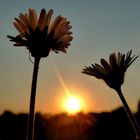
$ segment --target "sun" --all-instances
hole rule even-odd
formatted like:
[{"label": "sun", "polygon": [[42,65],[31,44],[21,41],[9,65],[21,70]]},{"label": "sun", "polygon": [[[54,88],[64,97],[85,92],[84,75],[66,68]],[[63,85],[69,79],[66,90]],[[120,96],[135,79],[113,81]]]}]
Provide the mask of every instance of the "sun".
[{"label": "sun", "polygon": [[82,109],[82,104],[79,98],[74,96],[70,96],[72,97],[68,97],[65,102],[65,105],[67,113],[71,114],[75,114],[81,111]]}]

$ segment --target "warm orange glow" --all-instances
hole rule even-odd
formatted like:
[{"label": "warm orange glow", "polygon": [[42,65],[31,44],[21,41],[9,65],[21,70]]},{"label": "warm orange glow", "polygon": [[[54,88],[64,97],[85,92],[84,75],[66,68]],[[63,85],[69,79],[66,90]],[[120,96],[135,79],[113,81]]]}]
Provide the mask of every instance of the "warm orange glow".
[{"label": "warm orange glow", "polygon": [[82,103],[81,102],[79,98],[78,100],[78,98],[73,96],[72,98],[72,96],[67,98],[65,103],[66,111],[70,114],[74,114],[81,111],[82,107]]},{"label": "warm orange glow", "polygon": [[[60,104],[62,109],[62,111],[64,111],[68,113],[69,114],[75,114],[82,111],[82,112],[85,111],[85,107],[86,108],[82,98],[81,97],[82,93],[78,92],[80,91],[72,90],[73,89],[69,90],[67,87],[67,86],[58,70],[55,66],[56,65],[52,65],[58,79],[64,90],[64,96],[63,96]],[[78,94],[75,94],[76,93]]]}]

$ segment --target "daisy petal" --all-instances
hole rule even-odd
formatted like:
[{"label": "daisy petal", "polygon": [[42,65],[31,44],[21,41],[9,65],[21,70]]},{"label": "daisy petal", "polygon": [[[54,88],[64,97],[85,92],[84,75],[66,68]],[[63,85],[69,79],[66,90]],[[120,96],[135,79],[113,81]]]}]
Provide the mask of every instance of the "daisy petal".
[{"label": "daisy petal", "polygon": [[52,8],[47,14],[45,18],[43,28],[48,27],[50,25],[51,17],[53,13],[53,12]]},{"label": "daisy petal", "polygon": [[28,28],[30,25],[29,17],[28,14],[23,14],[21,12],[19,17],[22,22],[23,22],[27,29],[28,29]]},{"label": "daisy petal", "polygon": [[21,27],[17,22],[15,22],[13,23],[16,29],[17,29],[23,36],[25,32],[24,31]]},{"label": "daisy petal", "polygon": [[58,41],[59,42],[69,42],[74,38],[72,36],[66,35],[64,36],[59,38]]},{"label": "daisy petal", "polygon": [[52,23],[50,26],[49,31],[47,32],[51,33],[53,29],[54,32],[55,30],[59,24],[61,22],[62,18],[63,17],[60,16],[56,17],[56,18]]},{"label": "daisy petal", "polygon": [[46,15],[46,10],[44,9],[42,9],[39,17],[38,24],[39,29],[42,31],[44,23],[44,22]]},{"label": "daisy petal", "polygon": [[106,71],[103,67],[98,64],[95,63],[96,70],[100,73],[103,74],[107,75],[106,74],[107,72]]},{"label": "daisy petal", "polygon": [[114,53],[112,53],[109,58],[109,60],[111,68],[115,68],[117,65],[117,61],[116,54]]},{"label": "daisy petal", "polygon": [[29,14],[30,26],[31,26],[33,30],[35,30],[37,23],[37,17],[36,13],[34,9],[29,9]]},{"label": "daisy petal", "polygon": [[15,19],[16,21],[22,29],[25,35],[25,33],[28,33],[28,29],[22,21],[16,18]]},{"label": "daisy petal", "polygon": [[56,30],[55,35],[56,39],[58,36],[61,36],[67,33],[67,32],[73,27],[68,24],[71,22],[67,21],[67,23],[64,18],[62,23],[61,21],[61,23]]},{"label": "daisy petal", "polygon": [[118,56],[117,63],[119,67],[120,65],[120,64],[122,57],[122,53],[118,52]]},{"label": "daisy petal", "polygon": [[108,63],[106,62],[107,61],[102,58],[101,61],[101,63],[105,70],[109,72],[110,71],[110,67]]}]

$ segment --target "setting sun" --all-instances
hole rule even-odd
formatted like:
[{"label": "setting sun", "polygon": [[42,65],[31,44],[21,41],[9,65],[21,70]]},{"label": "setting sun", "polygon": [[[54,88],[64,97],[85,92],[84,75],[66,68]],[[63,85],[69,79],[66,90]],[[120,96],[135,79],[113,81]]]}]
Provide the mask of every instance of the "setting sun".
[{"label": "setting sun", "polygon": [[70,114],[74,114],[80,112],[82,109],[82,104],[80,100],[80,99],[77,98],[79,97],[68,97],[66,100],[65,104],[67,112]]}]

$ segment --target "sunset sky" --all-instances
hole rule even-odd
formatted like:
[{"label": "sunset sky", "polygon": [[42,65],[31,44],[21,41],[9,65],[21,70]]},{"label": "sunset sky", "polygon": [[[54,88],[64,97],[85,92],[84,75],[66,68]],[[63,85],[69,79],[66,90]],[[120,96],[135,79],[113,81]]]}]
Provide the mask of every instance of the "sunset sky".
[{"label": "sunset sky", "polygon": [[[115,91],[106,86],[106,84],[101,80],[82,74],[81,71],[85,66],[88,66],[92,63],[100,63],[100,58],[108,59],[109,53],[121,51],[121,52],[125,53],[132,48],[134,54],[140,55],[140,0],[63,0],[29,0],[20,1],[18,0],[5,0],[0,2],[0,77],[0,114],[5,110],[10,110],[14,112],[27,112],[29,107],[29,103],[33,65],[29,59],[29,52],[23,47],[13,47],[13,43],[5,36],[10,35],[16,36],[17,32],[13,25],[14,18],[19,16],[19,13],[24,13],[28,11],[28,8],[34,8],[39,15],[41,9],[44,8],[48,11],[49,9],[53,9],[54,13],[52,17],[52,21],[57,15],[61,15],[65,17],[71,22],[73,35],[73,39],[71,45],[68,49],[66,54],[61,53],[57,54],[53,52],[50,53],[49,57],[42,59],[40,64],[38,80],[36,104],[36,110],[45,113],[58,113],[63,111],[63,100],[66,96],[66,90],[78,97],[83,101],[83,111],[87,112],[90,111],[98,112],[105,111],[110,111],[120,106],[121,102]],[[125,81],[122,87],[123,92],[132,110],[136,111],[138,102],[140,99],[140,58],[138,58],[128,69],[125,76]]]}]

